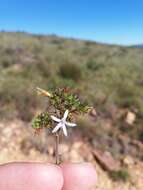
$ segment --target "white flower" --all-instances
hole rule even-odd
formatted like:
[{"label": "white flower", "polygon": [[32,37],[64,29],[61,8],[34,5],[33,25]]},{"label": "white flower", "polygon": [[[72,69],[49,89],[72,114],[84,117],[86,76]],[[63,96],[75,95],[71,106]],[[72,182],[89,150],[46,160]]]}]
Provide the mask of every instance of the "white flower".
[{"label": "white flower", "polygon": [[52,115],[51,117],[52,119],[53,120],[58,123],[54,129],[53,129],[52,133],[58,132],[57,131],[61,128],[62,128],[64,135],[67,136],[67,127],[74,127],[77,125],[75,123],[71,123],[66,121],[69,111],[67,110],[66,110],[62,119],[60,119]]}]

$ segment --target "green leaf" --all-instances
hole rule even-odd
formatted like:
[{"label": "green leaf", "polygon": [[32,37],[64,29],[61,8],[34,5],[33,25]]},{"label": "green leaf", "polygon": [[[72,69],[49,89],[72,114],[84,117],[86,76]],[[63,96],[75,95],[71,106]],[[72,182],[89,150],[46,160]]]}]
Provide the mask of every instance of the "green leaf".
[{"label": "green leaf", "polygon": [[44,112],[40,114],[33,119],[32,123],[32,127],[35,129],[41,129],[39,128],[49,127],[50,126],[52,122],[51,117],[50,117],[48,112]]}]

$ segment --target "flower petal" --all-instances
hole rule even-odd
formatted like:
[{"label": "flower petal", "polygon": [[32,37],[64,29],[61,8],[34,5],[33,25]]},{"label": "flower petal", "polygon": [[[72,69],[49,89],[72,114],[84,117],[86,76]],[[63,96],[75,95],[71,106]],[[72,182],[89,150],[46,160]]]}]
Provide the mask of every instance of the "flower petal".
[{"label": "flower petal", "polygon": [[63,118],[66,120],[67,117],[69,112],[67,109],[64,114]]},{"label": "flower petal", "polygon": [[77,126],[75,123],[65,122],[66,125],[70,127],[74,127]]},{"label": "flower petal", "polygon": [[62,126],[61,122],[60,124],[59,122],[54,129],[53,128],[52,133],[54,133],[58,131]]},{"label": "flower petal", "polygon": [[51,117],[52,119],[53,120],[57,122],[58,122],[62,121],[58,118],[52,115]]},{"label": "flower petal", "polygon": [[64,135],[67,136],[67,130],[65,124],[62,124],[62,127]]}]

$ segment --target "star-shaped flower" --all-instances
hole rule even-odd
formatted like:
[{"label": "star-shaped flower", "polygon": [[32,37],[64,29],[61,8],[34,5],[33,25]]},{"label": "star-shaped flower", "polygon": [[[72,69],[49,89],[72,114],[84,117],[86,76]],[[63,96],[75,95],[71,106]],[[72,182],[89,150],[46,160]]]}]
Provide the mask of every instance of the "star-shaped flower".
[{"label": "star-shaped flower", "polygon": [[53,120],[58,123],[54,129],[53,129],[52,133],[58,132],[57,131],[61,128],[62,128],[64,135],[67,136],[67,127],[74,127],[77,125],[75,123],[71,123],[66,121],[66,120],[68,116],[69,111],[67,110],[66,110],[62,119],[60,119],[52,115],[51,117],[52,119]]}]

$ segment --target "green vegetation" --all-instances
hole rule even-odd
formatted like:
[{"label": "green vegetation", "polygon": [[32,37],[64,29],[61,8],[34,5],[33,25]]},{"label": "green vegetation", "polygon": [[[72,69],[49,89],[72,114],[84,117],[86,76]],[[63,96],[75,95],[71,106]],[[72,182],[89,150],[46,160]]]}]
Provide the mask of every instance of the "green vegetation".
[{"label": "green vegetation", "polygon": [[[115,128],[120,130],[122,133],[126,133],[134,139],[138,139],[142,141],[143,100],[143,49],[131,48],[100,44],[88,41],[84,41],[60,38],[56,36],[50,36],[32,35],[24,33],[9,33],[1,32],[0,35],[0,117],[7,119],[18,117],[26,121],[30,121],[37,110],[42,109],[44,103],[34,95],[36,86],[51,90],[56,88],[68,86],[73,88],[75,93],[77,93],[81,99],[86,99],[88,104],[92,106],[95,106],[99,113],[103,113],[101,117],[111,119]],[[132,127],[129,126],[130,130],[122,130],[125,124],[124,117],[121,113],[124,113],[124,110],[128,111],[129,110],[136,114],[136,120]]]},{"label": "green vegetation", "polygon": [[79,66],[76,65],[72,63],[65,63],[61,65],[60,68],[59,74],[64,78],[69,79],[73,79],[71,80],[78,81],[81,77],[81,71],[79,67]]},{"label": "green vegetation", "polygon": [[98,63],[98,65],[95,60],[89,60],[87,63],[87,68],[94,71],[99,71],[97,70],[103,66],[103,65]]},{"label": "green vegetation", "polygon": [[48,127],[46,128],[50,127],[51,121],[50,114],[49,116],[48,112],[44,112],[42,113],[41,113],[34,118],[32,124],[32,126],[35,130],[45,128],[43,127]]},{"label": "green vegetation", "polygon": [[49,93],[49,92],[39,88],[37,88],[39,96],[40,95],[45,96],[49,99],[48,106],[48,110],[47,112],[43,112],[37,116],[36,116],[34,120],[33,119],[32,127],[37,130],[37,129],[41,129],[45,127],[52,127],[52,120],[50,116],[56,114],[57,116],[62,118],[62,117],[67,109],[70,113],[68,117],[71,122],[75,114],[78,115],[82,113],[87,113],[89,109],[89,108],[86,103],[81,101],[77,96],[78,95],[73,94],[71,90],[67,88],[58,88],[53,91]]},{"label": "green vegetation", "polygon": [[126,169],[122,169],[118,171],[114,171],[110,172],[110,176],[113,180],[117,181],[121,181],[126,182],[129,180],[130,176],[127,170]]},{"label": "green vegetation", "polygon": [[139,134],[139,139],[142,143],[143,141],[143,129]]}]

